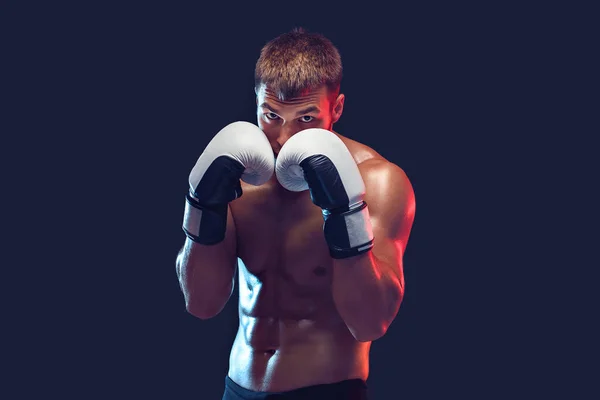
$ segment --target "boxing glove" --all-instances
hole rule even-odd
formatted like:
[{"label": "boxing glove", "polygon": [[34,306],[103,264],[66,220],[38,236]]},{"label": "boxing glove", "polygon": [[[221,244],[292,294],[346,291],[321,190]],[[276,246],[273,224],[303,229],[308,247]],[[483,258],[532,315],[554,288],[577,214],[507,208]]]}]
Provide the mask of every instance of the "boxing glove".
[{"label": "boxing glove", "polygon": [[364,200],[365,186],[357,165],[348,149],[338,136],[328,130],[317,128],[311,128],[296,133],[282,147],[277,158],[275,169],[277,179],[284,188],[291,191],[309,190],[313,203],[321,208],[324,219],[324,235],[332,258],[343,259],[368,252],[373,246],[373,236],[368,207]]},{"label": "boxing glove", "polygon": [[275,157],[267,138],[259,127],[251,123],[243,121],[238,121],[227,125],[214,136],[198,159],[189,176],[189,192],[186,197],[183,225],[184,232],[192,241],[206,245],[212,245],[221,242],[225,236],[227,221],[227,209],[229,202],[241,197],[243,193],[240,180],[252,185],[259,186],[268,181],[274,173]]}]

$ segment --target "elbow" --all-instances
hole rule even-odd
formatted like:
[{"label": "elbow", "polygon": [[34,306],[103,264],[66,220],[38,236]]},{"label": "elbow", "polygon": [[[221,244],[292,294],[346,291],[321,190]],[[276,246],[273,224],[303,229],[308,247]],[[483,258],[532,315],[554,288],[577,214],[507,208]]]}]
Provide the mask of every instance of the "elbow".
[{"label": "elbow", "polygon": [[352,333],[355,339],[359,342],[371,342],[381,338],[387,333],[388,324],[381,324],[377,326],[370,329],[352,330]]},{"label": "elbow", "polygon": [[399,285],[394,285],[394,289],[390,291],[390,296],[387,303],[389,307],[385,307],[385,311],[373,318],[367,323],[367,319],[363,319],[365,324],[350,330],[356,340],[360,342],[371,342],[381,338],[387,333],[389,327],[395,318],[398,312],[403,299],[404,293],[403,288]]},{"label": "elbow", "polygon": [[193,316],[202,320],[207,320],[212,318],[219,314],[222,308],[217,310],[216,308],[210,308],[205,305],[201,304],[197,304],[189,302],[186,302],[186,311]]},{"label": "elbow", "polygon": [[233,284],[226,289],[226,290],[215,293],[210,293],[204,292],[207,296],[192,296],[189,292],[185,296],[185,303],[187,312],[200,319],[205,320],[215,317],[223,310],[229,299],[233,291]]}]

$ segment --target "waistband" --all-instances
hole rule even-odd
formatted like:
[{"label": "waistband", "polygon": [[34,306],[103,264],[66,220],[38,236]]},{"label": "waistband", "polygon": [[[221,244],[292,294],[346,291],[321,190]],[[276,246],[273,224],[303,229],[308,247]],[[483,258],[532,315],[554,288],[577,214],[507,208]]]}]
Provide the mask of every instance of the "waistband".
[{"label": "waistband", "polygon": [[[222,398],[226,400],[233,399],[254,400],[289,399],[315,399],[313,400],[328,399],[363,400],[367,400],[367,385],[365,381],[361,379],[351,379],[333,383],[313,385],[283,392],[260,392],[249,390],[240,386],[226,375],[225,382],[225,396]],[[227,396],[228,390],[237,397]]]}]

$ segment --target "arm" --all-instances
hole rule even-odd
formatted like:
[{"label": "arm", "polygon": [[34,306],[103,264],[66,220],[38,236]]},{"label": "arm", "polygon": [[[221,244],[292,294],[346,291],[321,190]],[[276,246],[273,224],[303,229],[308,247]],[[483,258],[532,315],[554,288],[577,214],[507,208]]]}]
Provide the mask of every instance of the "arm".
[{"label": "arm", "polygon": [[238,121],[226,126],[214,136],[197,161],[189,176],[189,192],[186,196],[186,200],[182,228],[187,237],[184,245],[177,257],[176,269],[185,300],[187,311],[201,319],[211,318],[222,310],[232,293],[237,257],[235,225],[229,204],[243,195],[240,179],[256,187],[269,180],[274,171],[274,160],[272,150],[264,133],[256,126],[248,122]]},{"label": "arm", "polygon": [[333,281],[332,286],[334,301],[342,318],[355,338],[360,341],[373,341],[383,336],[398,312],[404,293],[404,284],[402,259],[414,220],[415,206],[414,192],[408,178],[402,169],[391,163],[381,160],[370,160],[358,166],[366,186],[365,200],[368,206],[374,239],[372,251],[353,257],[333,260]]},{"label": "arm", "polygon": [[296,133],[282,146],[276,164],[277,179],[288,190],[299,191],[309,189],[313,203],[321,208],[324,216],[324,234],[334,266],[332,289],[334,300],[339,313],[353,335],[358,341],[371,341],[382,336],[396,315],[402,300],[404,283],[402,269],[402,258],[414,218],[415,203],[413,191],[407,177],[399,167],[382,159],[372,159],[358,165],[342,140],[329,130],[315,128]]},{"label": "arm", "polygon": [[233,220],[230,208],[228,206],[227,223],[224,240],[216,245],[203,245],[186,238],[184,245],[176,257],[176,269],[180,285],[185,299],[186,309],[193,315],[202,319],[207,319],[215,316],[222,310],[233,292],[235,275],[237,263],[235,224]]}]

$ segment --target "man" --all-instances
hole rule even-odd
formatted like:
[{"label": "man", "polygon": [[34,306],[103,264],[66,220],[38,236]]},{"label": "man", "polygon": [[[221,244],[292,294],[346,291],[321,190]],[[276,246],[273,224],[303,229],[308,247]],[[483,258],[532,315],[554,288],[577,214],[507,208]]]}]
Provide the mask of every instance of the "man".
[{"label": "man", "polygon": [[415,213],[415,200],[411,184],[402,169],[386,160],[374,150],[333,131],[333,126],[342,116],[345,97],[340,91],[342,68],[339,52],[325,36],[296,29],[276,38],[265,45],[256,64],[255,81],[258,126],[247,122],[233,122],[218,133],[203,152],[190,175],[190,191],[186,201],[183,228],[187,236],[176,262],[178,275],[188,311],[201,319],[211,318],[221,311],[232,294],[237,270],[239,277],[239,328],[230,353],[230,365],[223,399],[244,399],[289,398],[366,399],[370,343],[383,336],[399,310],[404,291],[402,257],[408,241]]}]

